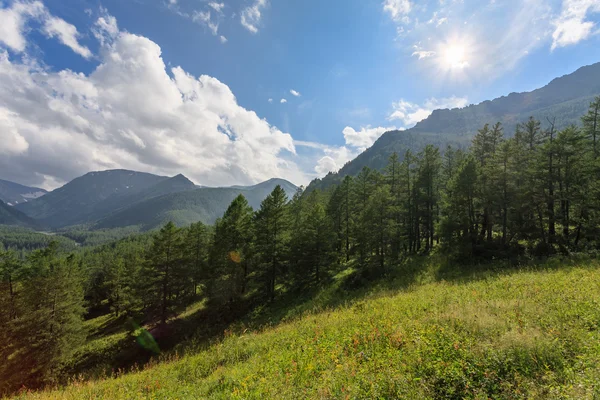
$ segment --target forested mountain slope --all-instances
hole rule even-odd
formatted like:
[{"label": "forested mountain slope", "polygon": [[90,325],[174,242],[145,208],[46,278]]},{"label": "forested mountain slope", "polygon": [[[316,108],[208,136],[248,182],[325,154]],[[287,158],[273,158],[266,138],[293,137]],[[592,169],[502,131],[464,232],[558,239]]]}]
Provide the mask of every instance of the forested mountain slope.
[{"label": "forested mountain slope", "polygon": [[13,182],[0,179],[0,201],[7,203],[10,207],[21,203],[27,202],[42,196],[48,192],[40,188],[24,186]]},{"label": "forested mountain slope", "polygon": [[25,227],[34,229],[38,229],[40,227],[37,222],[27,216],[23,213],[1,201],[0,202],[0,225],[5,225]]},{"label": "forested mountain slope", "polygon": [[273,179],[250,187],[210,188],[202,188],[190,191],[174,193],[148,199],[125,208],[99,221],[93,228],[100,229],[133,226],[139,226],[144,230],[153,229],[169,221],[181,226],[200,221],[207,224],[212,224],[222,215],[229,205],[239,194],[243,194],[252,208],[257,209],[262,201],[272,192],[276,185],[280,185],[284,190],[290,199],[298,189],[294,184],[282,179]]},{"label": "forested mountain slope", "polygon": [[308,187],[308,191],[318,188],[325,188],[340,181],[345,175],[356,175],[365,166],[379,170],[386,165],[390,156],[395,152],[402,158],[407,149],[417,153],[429,143],[443,149],[448,145],[463,147],[469,144],[476,132],[486,124],[502,123],[507,137],[514,135],[516,124],[524,122],[531,116],[541,121],[544,128],[549,125],[548,119],[555,121],[556,128],[560,129],[573,124],[579,125],[581,116],[585,113],[594,97],[600,94],[600,62],[579,69],[571,74],[552,80],[548,85],[530,92],[514,93],[489,101],[463,108],[436,110],[427,118],[414,127],[404,131],[391,131],[384,134],[368,149],[347,164],[337,173],[332,173],[321,179],[314,180]]},{"label": "forested mountain slope", "polygon": [[137,193],[169,178],[146,173],[124,170],[111,170],[99,172],[91,172],[76,179],[38,199],[16,206],[19,210],[43,224],[54,228],[67,226],[86,222],[88,215],[92,214],[97,206],[104,201],[110,198],[109,202],[118,204],[120,199],[128,197],[132,193]]}]

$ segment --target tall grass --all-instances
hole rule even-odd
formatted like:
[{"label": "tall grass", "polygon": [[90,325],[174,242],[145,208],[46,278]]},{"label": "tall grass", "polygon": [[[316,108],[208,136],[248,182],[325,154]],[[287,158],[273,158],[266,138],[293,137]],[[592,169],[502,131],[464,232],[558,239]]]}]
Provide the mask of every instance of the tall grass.
[{"label": "tall grass", "polygon": [[227,331],[225,337],[204,350],[150,366],[144,370],[109,379],[88,382],[74,381],[68,387],[40,393],[21,393],[18,398],[47,399],[114,399],[137,398],[160,399],[298,399],[302,398],[343,399],[385,399],[389,398],[426,399],[521,399],[600,398],[600,265],[595,261],[568,262],[552,260],[540,266],[506,271],[506,265],[471,268],[467,271],[429,265],[388,274],[386,279],[368,288],[350,292],[346,290],[346,275],[308,301],[292,306],[284,304],[274,309],[258,310],[251,320],[262,324],[246,322]]}]

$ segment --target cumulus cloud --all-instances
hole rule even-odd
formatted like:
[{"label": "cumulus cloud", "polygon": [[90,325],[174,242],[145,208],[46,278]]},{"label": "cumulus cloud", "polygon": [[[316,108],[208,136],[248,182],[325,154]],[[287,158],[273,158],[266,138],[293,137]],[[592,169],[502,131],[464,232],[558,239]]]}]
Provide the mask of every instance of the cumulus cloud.
[{"label": "cumulus cloud", "polygon": [[453,97],[439,99],[433,98],[426,100],[422,106],[402,99],[399,101],[392,104],[393,111],[388,118],[389,121],[398,120],[402,122],[405,127],[411,127],[420,121],[428,117],[435,109],[456,108],[465,107],[468,103],[467,98],[452,96]]},{"label": "cumulus cloud", "polygon": [[588,14],[600,12],[600,2],[597,0],[563,0],[562,11],[559,17],[552,21],[554,28],[552,35],[553,42],[551,48],[553,50],[557,48],[575,44],[588,38],[593,32],[595,26],[594,22],[587,20]]},{"label": "cumulus cloud", "polygon": [[221,35],[219,39],[220,39],[221,43],[224,44],[228,42],[228,39],[224,36]]},{"label": "cumulus cloud", "polygon": [[362,151],[369,147],[384,133],[391,130],[396,130],[397,128],[393,126],[391,127],[377,127],[373,128],[369,126],[363,127],[358,131],[348,126],[344,128],[343,133],[346,144],[350,146],[358,149]]},{"label": "cumulus cloud", "polygon": [[242,10],[240,19],[242,26],[252,33],[256,34],[258,31],[258,26],[260,23],[262,16],[262,10],[268,5],[268,0],[255,0],[255,2],[251,5]]},{"label": "cumulus cloud", "polygon": [[287,99],[283,98],[280,100],[281,105],[282,104],[283,104],[287,103]]},{"label": "cumulus cloud", "polygon": [[41,2],[24,3],[20,2],[14,2],[10,8],[2,8],[4,4],[0,3],[0,42],[14,51],[21,52],[25,50],[27,42],[24,33],[28,19],[33,18],[38,18],[45,13],[45,8]]},{"label": "cumulus cloud", "polygon": [[[291,135],[281,131],[253,112],[240,106],[229,87],[215,78],[206,75],[194,76],[178,66],[167,71],[159,46],[148,38],[120,31],[110,41],[105,41],[100,52],[100,64],[88,75],[69,70],[53,71],[37,66],[44,63],[24,63],[11,59],[7,51],[0,51],[0,130],[2,155],[0,165],[4,178],[50,188],[92,170],[124,168],[170,175],[182,172],[198,183],[217,186],[255,183],[278,175],[299,183],[307,179],[294,162],[295,147]],[[116,24],[104,17],[95,24],[101,38],[109,37]]]},{"label": "cumulus cloud", "polygon": [[348,162],[356,157],[363,151],[374,143],[380,136],[389,131],[398,129],[394,126],[386,127],[369,127],[371,126],[361,127],[358,131],[351,127],[347,126],[342,131],[346,145],[340,146],[332,146],[324,145],[319,143],[303,141],[294,141],[295,146],[307,147],[321,151],[323,155],[316,162],[314,170],[319,178],[330,172],[336,172],[344,166]]},{"label": "cumulus cloud", "polygon": [[356,157],[360,152],[356,149],[345,146],[329,146],[319,143],[304,141],[294,141],[295,146],[300,147],[305,147],[320,151],[322,155],[320,158],[316,159],[316,164],[314,168],[317,177],[322,177],[330,172],[336,172],[341,168],[349,161]]},{"label": "cumulus cloud", "polygon": [[301,95],[298,91],[292,89],[291,91],[290,89],[290,92],[293,96],[298,97],[302,96]]},{"label": "cumulus cloud", "polygon": [[10,7],[3,8],[3,3],[0,3],[0,42],[13,51],[18,52],[22,52],[26,50],[27,42],[25,35],[29,29],[28,24],[29,20],[36,20],[42,24],[42,33],[48,37],[52,38],[56,38],[63,44],[70,48],[76,53],[86,58],[90,58],[92,54],[88,48],[80,44],[78,40],[79,34],[75,26],[66,22],[62,19],[51,15],[44,5],[39,1],[28,2],[22,1],[14,1]]}]

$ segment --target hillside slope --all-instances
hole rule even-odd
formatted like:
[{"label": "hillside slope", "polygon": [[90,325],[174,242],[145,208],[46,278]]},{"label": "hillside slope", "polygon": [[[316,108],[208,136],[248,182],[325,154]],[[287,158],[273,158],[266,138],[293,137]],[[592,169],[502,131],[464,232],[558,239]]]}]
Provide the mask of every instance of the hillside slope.
[{"label": "hillside slope", "polygon": [[318,188],[325,188],[340,181],[345,175],[357,175],[364,166],[380,170],[386,165],[390,155],[396,152],[402,158],[406,150],[419,151],[427,144],[437,145],[443,150],[448,144],[457,147],[467,146],[477,131],[487,123],[502,122],[507,138],[513,135],[516,124],[525,121],[532,116],[541,121],[543,126],[548,126],[548,119],[555,119],[557,128],[563,128],[572,124],[580,124],[580,118],[586,113],[590,103],[594,97],[600,95],[600,62],[579,69],[571,74],[552,80],[548,85],[530,92],[516,93],[462,108],[435,110],[430,116],[413,127],[404,131],[391,131],[384,134],[370,147],[353,160],[349,162],[337,173],[329,174],[322,179],[316,179],[307,187],[308,191]]},{"label": "hillside slope", "polygon": [[171,220],[179,226],[187,225],[193,222],[201,221],[207,224],[213,224],[217,218],[221,217],[229,205],[239,194],[243,194],[254,209],[260,208],[260,203],[266,198],[277,185],[281,185],[290,199],[298,188],[290,182],[280,179],[272,179],[260,184],[248,187],[214,188],[204,188],[169,194],[148,199],[124,208],[113,214],[99,221],[94,225],[94,229],[101,229],[134,226],[138,226],[143,230],[153,229]]},{"label": "hillside slope", "polygon": [[43,224],[55,228],[84,223],[100,203],[110,198],[114,199],[117,204],[120,199],[128,196],[133,192],[138,192],[169,178],[140,172],[124,170],[109,170],[98,172],[91,172],[75,179],[63,186],[49,193],[42,197],[23,204],[16,206],[19,210]]},{"label": "hillside slope", "polygon": [[26,215],[13,207],[8,205],[2,201],[0,201],[0,225],[16,226],[35,229],[40,229],[40,225],[34,220],[30,218]]},{"label": "hillside slope", "polygon": [[[343,301],[343,287],[338,287],[337,292],[324,292],[292,314],[301,316],[275,327],[250,331],[242,326],[237,334],[229,334],[221,341],[200,352],[150,367],[144,371],[102,381],[77,384],[58,391],[35,394],[25,392],[18,398],[51,399],[109,398],[211,399],[386,398],[434,399],[445,398],[565,398],[574,399],[593,398],[600,387],[600,291],[600,265],[596,262],[573,265],[559,265],[555,260],[540,270],[479,274],[469,278],[449,275],[440,281],[440,271],[432,271],[435,282],[398,291],[391,279],[362,299],[351,300],[338,309],[329,309],[327,300],[339,295]],[[307,311],[325,307],[325,311]]]},{"label": "hillside slope", "polygon": [[42,196],[48,192],[40,188],[24,186],[16,183],[0,179],[0,200],[6,203],[10,206],[14,206],[21,203],[27,202]]}]

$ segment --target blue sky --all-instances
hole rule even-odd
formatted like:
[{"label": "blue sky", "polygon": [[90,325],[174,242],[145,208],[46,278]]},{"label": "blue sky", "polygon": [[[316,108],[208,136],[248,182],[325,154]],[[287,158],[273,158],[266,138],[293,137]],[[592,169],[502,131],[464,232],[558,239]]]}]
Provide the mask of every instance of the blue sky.
[{"label": "blue sky", "polygon": [[600,61],[600,2],[596,0],[328,0],[283,1],[279,0],[86,0],[0,1],[0,135],[5,135],[4,149],[0,148],[0,178],[52,188],[93,169],[128,168],[170,175],[181,172],[197,183],[207,185],[251,184],[277,175],[301,185],[338,168],[374,142],[385,130],[410,128],[436,108],[460,107],[514,92],[535,89],[582,66]]}]

